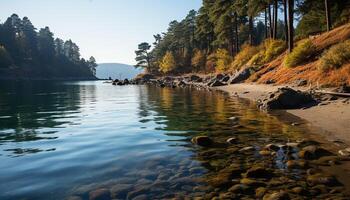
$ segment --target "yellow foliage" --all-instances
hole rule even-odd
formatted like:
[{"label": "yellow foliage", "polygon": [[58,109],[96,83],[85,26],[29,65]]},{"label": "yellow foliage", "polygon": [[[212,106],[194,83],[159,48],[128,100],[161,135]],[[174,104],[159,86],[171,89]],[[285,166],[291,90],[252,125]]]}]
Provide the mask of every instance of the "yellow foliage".
[{"label": "yellow foliage", "polygon": [[314,55],[316,48],[315,46],[310,39],[305,40],[300,42],[299,43],[294,50],[285,57],[284,61],[284,65],[288,67],[295,67],[301,64]]},{"label": "yellow foliage", "polygon": [[261,50],[251,58],[248,63],[250,65],[260,65],[265,64],[271,61],[283,52],[286,48],[285,42],[281,40],[277,40],[270,39],[266,40],[258,47]]},{"label": "yellow foliage", "polygon": [[232,62],[232,59],[229,53],[226,49],[218,49],[216,52],[216,71],[219,72],[223,72],[227,71],[230,67],[230,63]]},{"label": "yellow foliage", "polygon": [[245,65],[246,64],[247,64],[250,59],[259,52],[259,47],[252,46],[248,45],[243,45],[241,51],[235,56],[234,60],[231,65],[231,67],[235,69],[239,69]]},{"label": "yellow foliage", "polygon": [[160,63],[160,71],[164,73],[168,73],[174,70],[176,66],[175,58],[174,57],[172,53],[168,51],[165,55]]},{"label": "yellow foliage", "polygon": [[350,40],[345,41],[345,42],[335,45],[325,52],[320,59],[320,64],[319,68],[323,71],[326,71],[332,69],[337,69],[341,67],[345,64],[350,62]]},{"label": "yellow foliage", "polygon": [[206,62],[206,56],[204,52],[196,49],[194,53],[194,55],[191,61],[192,66],[197,70],[197,71],[201,69],[205,66]]}]

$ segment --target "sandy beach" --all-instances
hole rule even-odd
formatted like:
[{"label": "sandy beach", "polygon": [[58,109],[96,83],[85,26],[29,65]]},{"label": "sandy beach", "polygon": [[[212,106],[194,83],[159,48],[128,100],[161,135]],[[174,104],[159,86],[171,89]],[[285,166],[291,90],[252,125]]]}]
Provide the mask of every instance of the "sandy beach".
[{"label": "sandy beach", "polygon": [[[310,127],[315,128],[321,132],[320,134],[325,137],[325,139],[332,141],[343,142],[350,145],[350,99],[340,98],[338,100],[330,101],[326,101],[319,104],[319,105],[304,109],[286,110],[287,112],[305,120],[309,123]],[[279,88],[285,86],[274,86],[270,85],[254,84],[243,83],[241,84],[236,84],[225,86],[218,87],[218,89],[229,93],[229,94],[256,101],[260,99],[264,99],[269,92],[274,92]],[[294,89],[305,90],[307,88],[298,88],[293,87]]]}]

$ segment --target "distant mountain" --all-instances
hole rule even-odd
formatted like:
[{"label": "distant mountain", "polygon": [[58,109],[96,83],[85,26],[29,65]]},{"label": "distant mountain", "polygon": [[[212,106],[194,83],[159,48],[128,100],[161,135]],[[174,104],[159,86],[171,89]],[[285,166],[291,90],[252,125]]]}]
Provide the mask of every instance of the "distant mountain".
[{"label": "distant mountain", "polygon": [[102,64],[98,64],[98,66],[96,69],[96,77],[100,79],[107,79],[110,77],[113,79],[123,79],[127,78],[129,79],[133,78],[143,71],[142,69],[135,69],[135,67],[131,65],[124,64],[118,63],[100,63]]}]

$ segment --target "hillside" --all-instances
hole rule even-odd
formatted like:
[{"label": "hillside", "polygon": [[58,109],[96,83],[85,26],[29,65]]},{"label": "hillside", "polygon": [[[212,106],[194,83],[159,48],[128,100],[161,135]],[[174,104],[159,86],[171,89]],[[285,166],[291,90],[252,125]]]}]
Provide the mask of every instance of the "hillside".
[{"label": "hillside", "polygon": [[143,71],[141,70],[143,69],[136,69],[134,66],[125,64],[117,63],[100,63],[102,64],[98,64],[98,66],[96,70],[96,77],[100,79],[107,79],[110,77],[114,79],[123,79],[127,78],[129,79],[133,78]]},{"label": "hillside", "polygon": [[[285,84],[293,84],[304,80],[308,82],[308,85],[327,86],[338,86],[344,84],[350,84],[350,64],[349,60],[345,61],[342,65],[334,69],[324,71],[320,69],[322,56],[332,47],[338,44],[342,44],[350,38],[350,24],[346,24],[331,31],[315,36],[311,36],[308,38],[314,46],[313,48],[315,53],[314,55],[306,59],[303,63],[291,68],[285,66],[284,61],[287,54],[288,53],[284,52],[266,65],[261,66],[257,72],[248,80],[249,82]],[[296,46],[300,45],[306,39],[296,42]],[[343,55],[346,49],[342,49]]]}]

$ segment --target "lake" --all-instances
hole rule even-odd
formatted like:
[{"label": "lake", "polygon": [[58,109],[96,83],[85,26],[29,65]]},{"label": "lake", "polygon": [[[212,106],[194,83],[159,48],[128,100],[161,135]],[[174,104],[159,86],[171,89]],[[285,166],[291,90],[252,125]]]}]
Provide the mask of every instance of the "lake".
[{"label": "lake", "polygon": [[[311,136],[303,126],[292,126],[287,120],[281,120],[279,114],[270,114],[259,111],[254,103],[237,98],[230,97],[224,93],[192,88],[161,88],[153,86],[113,86],[100,81],[72,82],[35,82],[2,82],[0,86],[0,199],[46,199],[180,199],[200,197],[207,199],[217,196],[224,200],[225,195],[235,195],[228,198],[254,198],[256,186],[269,188],[270,191],[289,190],[300,185],[311,193],[303,197],[347,197],[341,192],[328,193],[333,189],[343,189],[341,184],[334,185],[320,184],[327,186],[325,190],[313,193],[315,185],[311,185],[306,180],[307,168],[289,170],[286,164],[286,160],[298,160],[296,155],[300,149],[290,149],[286,153],[282,148],[271,156],[261,155],[261,150],[268,144],[286,144]],[[232,185],[240,183],[240,175],[252,166],[256,165],[271,169],[272,177],[257,177],[254,184],[246,183],[247,187],[245,192],[233,192]],[[210,136],[217,144],[210,148],[201,147],[191,144],[191,138],[200,135]],[[238,141],[234,144],[228,144],[226,140],[233,137]],[[227,177],[226,171],[233,168],[238,169],[235,178],[232,169]]]}]

